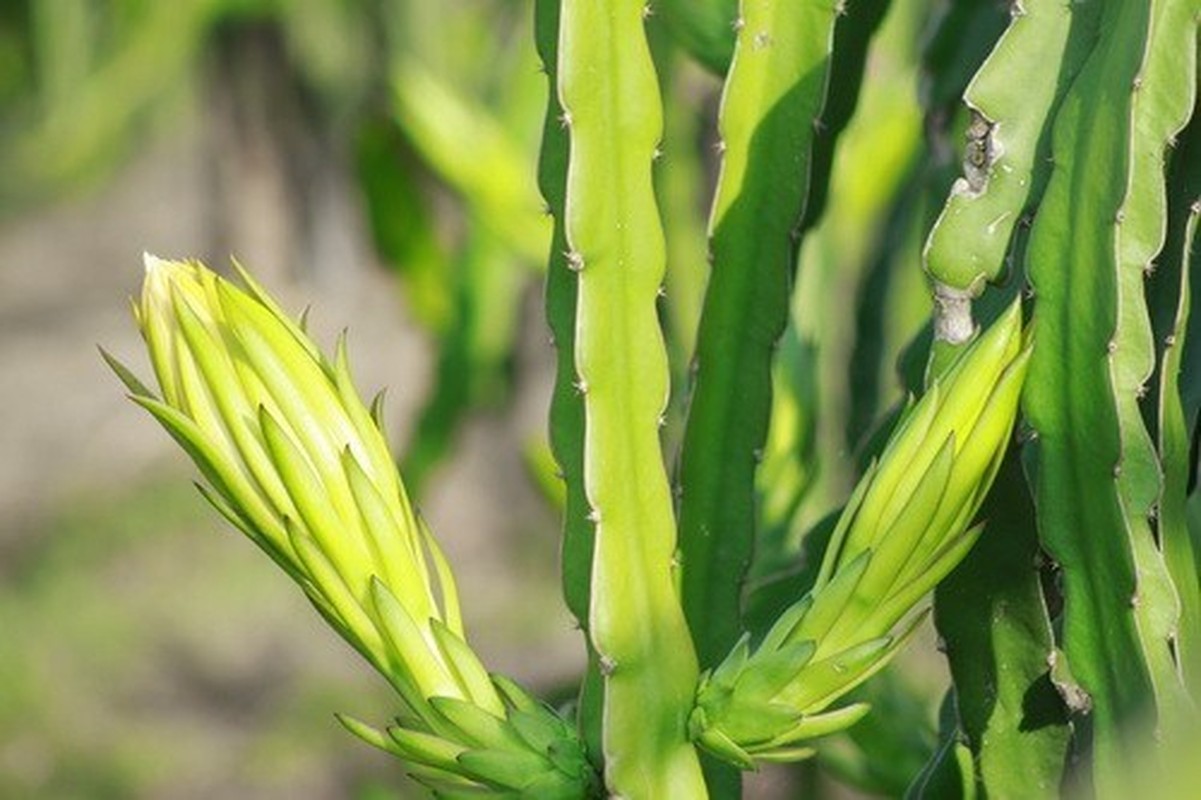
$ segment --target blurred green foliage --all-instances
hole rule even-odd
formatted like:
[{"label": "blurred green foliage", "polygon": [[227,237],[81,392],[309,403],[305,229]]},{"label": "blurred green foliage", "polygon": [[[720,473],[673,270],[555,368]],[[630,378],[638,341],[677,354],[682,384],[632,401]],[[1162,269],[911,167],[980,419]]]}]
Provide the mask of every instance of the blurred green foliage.
[{"label": "blurred green foliage", "polygon": [[81,494],[61,510],[27,522],[0,558],[0,626],[6,645],[0,648],[0,797],[35,797],[89,800],[168,796],[226,796],[253,791],[256,796],[335,791],[350,798],[374,785],[389,787],[390,797],[403,788],[400,776],[372,751],[342,748],[345,738],[330,709],[362,707],[387,695],[311,617],[300,595],[234,537],[216,535],[202,501],[185,481],[163,477],[108,495]]}]

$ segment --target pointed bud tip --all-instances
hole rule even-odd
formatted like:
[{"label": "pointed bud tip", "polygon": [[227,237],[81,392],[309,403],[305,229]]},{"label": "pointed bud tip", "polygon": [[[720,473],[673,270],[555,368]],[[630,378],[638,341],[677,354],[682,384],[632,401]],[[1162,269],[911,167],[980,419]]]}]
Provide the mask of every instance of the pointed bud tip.
[{"label": "pointed bud tip", "polygon": [[182,266],[184,262],[168,259],[161,258],[149,252],[143,252],[143,261],[145,274],[148,278],[158,273]]}]

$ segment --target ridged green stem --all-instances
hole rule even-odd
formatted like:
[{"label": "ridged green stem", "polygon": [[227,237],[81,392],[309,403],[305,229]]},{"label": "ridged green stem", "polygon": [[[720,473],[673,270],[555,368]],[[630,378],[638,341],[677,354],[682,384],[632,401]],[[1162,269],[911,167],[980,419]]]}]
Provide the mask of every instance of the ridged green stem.
[{"label": "ridged green stem", "polygon": [[561,557],[562,588],[567,607],[584,631],[589,653],[589,665],[582,684],[578,716],[581,733],[594,760],[601,760],[601,686],[598,659],[588,636],[591,577],[595,532],[584,487],[584,408],[575,361],[577,278],[568,266],[564,208],[570,143],[557,90],[560,0],[537,0],[535,11],[535,39],[547,75],[549,88],[539,163],[539,187],[555,220],[546,278],[546,313],[556,351],[556,378],[551,400],[549,430],[550,444],[565,485]]},{"label": "ridged green stem", "polygon": [[578,274],[574,355],[585,419],[584,484],[596,533],[591,585],[590,632],[605,677],[604,740],[606,782],[611,793],[630,798],[706,797],[699,760],[685,730],[698,676],[697,661],[674,584],[675,522],[658,434],[668,391],[668,363],[655,307],[665,269],[665,247],[652,185],[652,165],[662,132],[662,115],[657,81],[643,26],[644,5],[638,0],[564,0],[560,9],[558,92],[570,140],[564,215],[569,264]]},{"label": "ridged green stem", "polygon": [[[1002,273],[1012,233],[1029,202],[1036,200],[1045,180],[1046,141],[1055,110],[1087,51],[1079,43],[1070,49],[1073,14],[1059,0],[1027,0],[1015,9],[1012,21],[964,92],[964,101],[973,114],[963,161],[964,175],[958,179],[925,245],[925,268],[938,288],[964,296],[978,296],[985,281],[995,281]],[[1048,65],[1055,65],[1056,79],[1048,79]],[[965,333],[970,334],[970,316]]]},{"label": "ridged green stem", "polygon": [[[1129,753],[1147,740],[1145,725],[1171,683],[1164,621],[1176,614],[1146,520],[1146,488],[1152,485],[1154,461],[1148,460],[1136,396],[1150,345],[1140,287],[1142,268],[1130,257],[1139,233],[1126,233],[1130,221],[1142,226],[1157,193],[1143,194],[1139,148],[1164,146],[1152,136],[1136,146],[1133,142],[1149,91],[1175,93],[1168,85],[1150,86],[1146,57],[1171,4],[1104,3],[1092,51],[1062,103],[1053,131],[1054,169],[1031,233],[1026,263],[1036,292],[1036,342],[1026,394],[1026,411],[1036,432],[1038,521],[1043,543],[1062,567],[1065,598],[1063,641],[1072,672],[1092,701],[1093,778],[1099,797],[1128,796]],[[1185,85],[1192,76],[1175,72],[1172,81]],[[1072,5],[1074,15],[1086,13],[1085,6]],[[1154,128],[1167,123],[1156,113]]]},{"label": "ridged green stem", "polygon": [[1195,548],[1188,529],[1187,510],[1190,469],[1190,416],[1182,397],[1181,376],[1187,360],[1197,352],[1198,343],[1188,336],[1191,306],[1190,282],[1199,216],[1201,192],[1201,120],[1196,115],[1175,149],[1169,187],[1169,219],[1166,244],[1147,287],[1160,363],[1158,378],[1153,385],[1155,435],[1163,471],[1163,488],[1156,515],[1157,535],[1182,604],[1174,646],[1186,685],[1196,699],[1201,690],[1201,601]]},{"label": "ridged green stem", "polygon": [[[1057,797],[1070,739],[1064,707],[1049,677],[1055,642],[1040,582],[1034,515],[1016,454],[1008,456],[983,516],[989,524],[980,542],[935,593],[935,621],[942,638],[954,682],[960,724],[974,755],[974,778],[989,796]],[[984,290],[986,282],[997,282],[1020,254],[1017,223],[1038,204],[1050,173],[1050,134],[1055,112],[1089,49],[1078,31],[1091,21],[1075,18],[1066,6],[1046,0],[1030,0],[1015,9],[1009,25],[963,93],[970,115],[960,177],[956,180],[923,249],[924,266],[935,288],[935,339],[926,379],[939,371],[974,328],[972,300]],[[1011,297],[1020,284],[1012,276],[1004,294]],[[1048,64],[1055,64],[1056,79],[1047,79]]]},{"label": "ridged green stem", "polygon": [[836,11],[830,2],[744,1],[735,52],[725,88],[719,122],[724,156],[710,223],[713,268],[705,300],[695,363],[696,374],[679,472],[684,604],[703,666],[713,666],[722,659],[741,633],[741,595],[754,535],[754,474],[765,444],[771,401],[771,359],[787,320],[798,229],[808,188],[811,148],[825,98]]},{"label": "ridged green stem", "polygon": [[1190,702],[1182,684],[1172,647],[1180,615],[1180,600],[1151,521],[1162,490],[1162,473],[1155,445],[1144,423],[1141,404],[1155,365],[1156,353],[1144,289],[1145,280],[1164,244],[1167,219],[1165,156],[1169,142],[1183,129],[1192,113],[1195,93],[1198,4],[1193,0],[1159,0],[1152,2],[1142,64],[1134,79],[1130,125],[1132,138],[1126,197],[1116,219],[1118,270],[1118,313],[1110,371],[1119,417],[1122,459],[1117,477],[1121,504],[1129,527],[1138,584],[1134,611],[1156,696],[1160,724],[1174,730],[1181,715],[1189,713]]}]

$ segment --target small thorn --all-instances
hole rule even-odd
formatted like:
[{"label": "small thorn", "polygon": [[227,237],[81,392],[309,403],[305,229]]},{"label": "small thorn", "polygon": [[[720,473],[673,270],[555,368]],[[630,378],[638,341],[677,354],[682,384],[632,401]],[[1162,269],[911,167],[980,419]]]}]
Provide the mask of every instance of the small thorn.
[{"label": "small thorn", "polygon": [[642,18],[644,21],[654,16],[654,11],[650,3],[646,3],[643,7],[641,12]]},{"label": "small thorn", "polygon": [[660,414],[657,419],[657,424],[659,428],[663,428],[667,426],[667,420],[666,415]]},{"label": "small thorn", "polygon": [[581,272],[584,267],[584,261],[583,256],[578,252],[573,250],[564,252],[568,269],[574,272]]},{"label": "small thorn", "polygon": [[607,655],[601,655],[599,659],[599,668],[603,676],[608,677],[612,675],[617,670],[617,663],[613,658]]},{"label": "small thorn", "polygon": [[1120,461],[1113,466],[1112,470],[1112,474],[1115,479],[1120,477],[1122,473],[1122,465]]},{"label": "small thorn", "polygon": [[662,298],[667,297],[667,292],[665,284],[660,284],[657,290],[657,297]]},{"label": "small thorn", "polygon": [[1164,343],[1165,347],[1173,347],[1176,342],[1176,338],[1174,334],[1168,334],[1164,339]]},{"label": "small thorn", "polygon": [[560,125],[564,128],[570,128],[572,121],[572,116],[569,110],[564,109],[559,116]]},{"label": "small thorn", "polygon": [[719,139],[714,146],[715,151],[719,154],[724,154],[726,150],[726,144],[724,141]]},{"label": "small thorn", "polygon": [[601,515],[599,509],[595,508],[591,508],[586,517],[589,522],[593,524],[599,524],[601,520]]},{"label": "small thorn", "polygon": [[1143,270],[1143,274],[1145,278],[1149,278],[1154,275],[1156,269],[1156,265],[1154,261],[1148,261]]},{"label": "small thorn", "polygon": [[745,20],[742,16],[738,16],[732,23],[732,27],[735,32],[740,32],[745,26]]},{"label": "small thorn", "polygon": [[1125,214],[1123,209],[1119,209],[1115,215],[1115,224],[1122,224],[1125,219]]},{"label": "small thorn", "polygon": [[588,383],[582,378],[572,384],[577,393],[581,395],[586,395],[588,391]]},{"label": "small thorn", "polygon": [[1106,346],[1106,350],[1108,355],[1112,355],[1116,353],[1118,349],[1117,341],[1111,339]]}]

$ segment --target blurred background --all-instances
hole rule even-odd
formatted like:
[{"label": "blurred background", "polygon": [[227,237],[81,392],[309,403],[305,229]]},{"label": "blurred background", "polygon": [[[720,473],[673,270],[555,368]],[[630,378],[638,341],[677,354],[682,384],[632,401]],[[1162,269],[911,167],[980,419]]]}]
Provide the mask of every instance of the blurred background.
[{"label": "blurred background", "polygon": [[[581,659],[569,619],[557,599],[556,516],[526,469],[525,451],[542,438],[552,367],[541,319],[538,271],[547,241],[533,172],[545,93],[529,33],[533,12],[527,3],[201,0],[8,0],[0,5],[0,523],[0,798],[344,798],[402,786],[400,764],[345,735],[332,716],[337,710],[384,722],[390,701],[384,686],[319,620],[297,590],[207,508],[191,485],[195,472],[157,426],[130,404],[98,358],[97,343],[147,373],[126,300],[140,289],[141,253],[201,258],[222,269],[234,254],[298,312],[311,303],[313,329],[324,344],[347,326],[359,387],[367,395],[387,386],[391,438],[408,453],[410,480],[458,570],[473,641],[492,667],[546,690],[570,683]],[[490,296],[497,316],[481,316],[480,299]]]},{"label": "blurred background", "polygon": [[[364,395],[388,386],[389,429],[407,482],[457,570],[470,635],[489,666],[556,698],[569,697],[583,656],[571,621],[557,598],[557,492],[543,432],[554,365],[542,316],[541,276],[550,231],[535,180],[546,88],[531,40],[533,0],[3,0],[0,11],[0,794],[5,798],[361,798],[410,796],[400,764],[347,736],[332,718],[336,710],[381,723],[391,702],[385,687],[317,618],[301,595],[251,545],[225,528],[190,485],[195,473],[152,421],[130,404],[97,355],[97,343],[147,374],[126,301],[139,290],[142,252],[201,259],[222,270],[235,255],[296,313],[311,305],[310,325],[323,345],[349,327],[353,368]],[[803,533],[842,502],[855,475],[855,445],[901,394],[895,364],[927,318],[928,304],[918,262],[923,224],[953,173],[948,116],[958,93],[954,85],[918,88],[939,4],[897,0],[877,35],[857,111],[852,95],[830,182],[830,210],[806,241],[801,260],[796,320],[785,341],[771,447],[764,466],[763,529],[775,558],[797,552]],[[718,81],[686,57],[654,19],[650,31],[669,103],[660,190],[671,261],[665,319],[676,378],[666,442],[678,441],[687,365],[705,278],[704,220],[714,175]],[[862,734],[894,745],[889,763],[864,764],[850,739],[799,776],[773,772],[755,779],[750,797],[788,797],[802,783],[810,796],[855,796],[851,789],[830,789],[832,773],[870,793],[889,795],[920,768],[936,742],[936,709],[946,682],[938,657],[918,655],[880,684],[883,728]],[[1003,3],[981,4],[980,55],[1004,23]],[[903,187],[934,187],[920,197]]]}]

